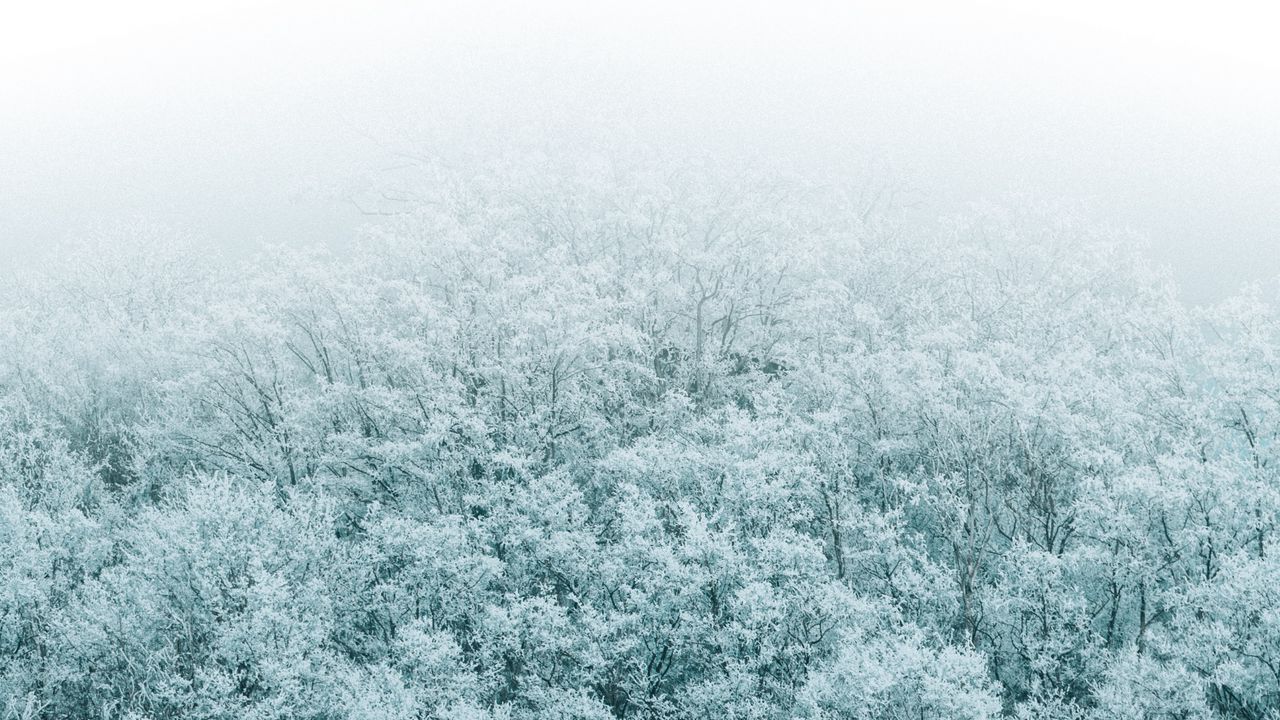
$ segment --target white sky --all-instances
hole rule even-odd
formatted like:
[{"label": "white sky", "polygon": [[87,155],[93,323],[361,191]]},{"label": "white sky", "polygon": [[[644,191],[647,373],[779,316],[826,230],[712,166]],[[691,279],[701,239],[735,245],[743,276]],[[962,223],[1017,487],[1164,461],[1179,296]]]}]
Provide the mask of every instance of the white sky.
[{"label": "white sky", "polygon": [[567,117],[607,137],[608,125],[626,120],[649,139],[711,144],[719,152],[771,152],[820,158],[846,149],[884,159],[921,190],[928,211],[943,213],[975,200],[1023,196],[1085,201],[1103,219],[1150,235],[1158,259],[1172,264],[1193,301],[1218,297],[1243,280],[1280,275],[1280,17],[1256,4],[1076,0],[1069,2],[630,2],[174,2],[20,2],[0,0],[0,257],[141,214],[234,247],[295,239],[339,242],[361,220],[347,206],[306,194],[304,188],[355,176],[381,159],[367,135],[387,140],[424,124],[503,134],[550,116]]}]

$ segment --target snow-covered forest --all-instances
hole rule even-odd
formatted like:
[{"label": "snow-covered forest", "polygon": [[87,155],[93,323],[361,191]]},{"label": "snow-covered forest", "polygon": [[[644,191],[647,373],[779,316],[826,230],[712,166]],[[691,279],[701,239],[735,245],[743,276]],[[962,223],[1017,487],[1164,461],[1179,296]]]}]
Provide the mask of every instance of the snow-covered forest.
[{"label": "snow-covered forest", "polygon": [[1280,720],[1280,82],[1279,18],[1246,3],[1052,0],[17,0],[0,3],[0,720]]},{"label": "snow-covered forest", "polygon": [[421,160],[413,189],[377,193],[367,228],[344,249],[277,248],[249,258],[219,258],[165,228],[136,224],[62,255],[56,268],[15,276],[0,293],[0,718],[396,718],[1075,719],[1274,718],[1280,705],[1280,445],[1280,313],[1257,288],[1209,308],[1189,308],[1139,244],[1053,209],[976,208],[925,234],[895,219],[882,194],[792,174],[724,168],[712,162],[590,155],[561,163],[537,156],[461,169]]}]

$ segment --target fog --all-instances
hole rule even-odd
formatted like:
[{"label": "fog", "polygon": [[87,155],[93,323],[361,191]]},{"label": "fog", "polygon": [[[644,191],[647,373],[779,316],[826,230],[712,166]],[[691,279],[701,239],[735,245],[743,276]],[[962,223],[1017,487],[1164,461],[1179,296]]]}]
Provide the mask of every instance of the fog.
[{"label": "fog", "polygon": [[636,143],[851,176],[874,175],[902,190],[896,200],[923,227],[974,203],[1061,202],[1094,220],[1148,238],[1152,258],[1170,266],[1188,302],[1214,302],[1244,283],[1280,275],[1280,136],[1280,53],[1271,45],[1266,17],[1239,6],[1086,2],[1053,9],[1026,10],[1016,3],[845,3],[791,8],[782,3],[726,3],[691,9],[673,1],[610,6],[582,3],[225,3],[194,5],[133,0],[111,7],[63,2],[13,9],[0,34],[0,263],[12,267],[84,235],[143,218],[237,253],[269,243],[320,242],[341,247],[370,219],[351,201],[396,165],[399,154],[589,143],[601,151]]},{"label": "fog", "polygon": [[120,0],[112,3],[29,2],[0,11],[0,719],[723,720],[1280,719],[1280,259],[1274,251],[1280,212],[1280,60],[1271,17],[1233,5],[1012,2],[679,3]]}]

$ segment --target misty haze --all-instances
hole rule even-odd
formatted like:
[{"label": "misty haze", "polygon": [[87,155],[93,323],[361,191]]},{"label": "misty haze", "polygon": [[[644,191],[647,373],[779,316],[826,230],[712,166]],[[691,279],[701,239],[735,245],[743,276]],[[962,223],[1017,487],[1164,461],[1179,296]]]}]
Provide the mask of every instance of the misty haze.
[{"label": "misty haze", "polygon": [[224,2],[125,2],[16,4],[0,15],[0,720],[333,719],[1280,720],[1280,99],[1276,19],[1244,6],[1131,3],[776,3]]}]

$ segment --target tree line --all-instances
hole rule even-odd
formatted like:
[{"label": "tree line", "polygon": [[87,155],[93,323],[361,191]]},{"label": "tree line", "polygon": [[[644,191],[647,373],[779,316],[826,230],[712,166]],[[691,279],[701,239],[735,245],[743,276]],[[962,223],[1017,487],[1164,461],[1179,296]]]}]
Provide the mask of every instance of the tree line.
[{"label": "tree line", "polygon": [[169,232],[142,226],[68,254],[57,271],[25,276],[0,293],[0,710],[2,718],[547,718],[1184,719],[1280,717],[1280,565],[1277,560],[1280,315],[1256,287],[1214,308],[1188,308],[1133,244],[1059,213],[982,208],[926,234],[865,208],[860,193],[795,177],[656,163],[621,166],[595,160],[548,172],[538,161],[433,173],[342,250],[275,248],[249,261],[220,260]]}]

